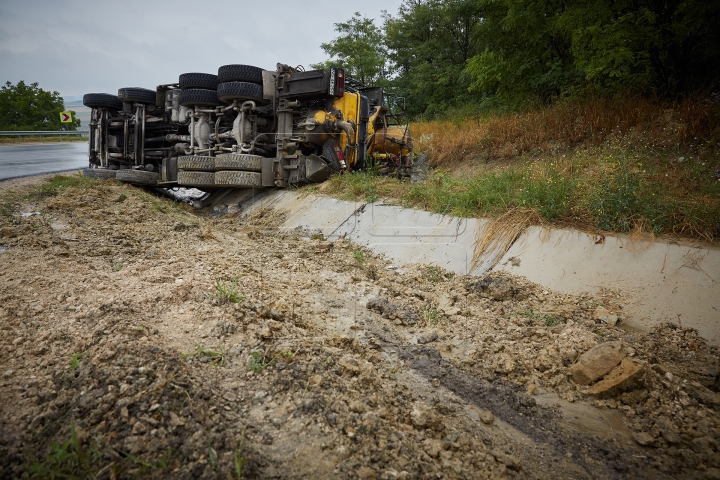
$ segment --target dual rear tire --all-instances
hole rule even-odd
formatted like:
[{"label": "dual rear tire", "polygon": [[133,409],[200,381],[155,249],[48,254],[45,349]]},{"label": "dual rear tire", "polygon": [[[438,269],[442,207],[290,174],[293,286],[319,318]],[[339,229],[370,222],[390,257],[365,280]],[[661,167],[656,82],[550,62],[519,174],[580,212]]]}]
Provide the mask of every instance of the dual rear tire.
[{"label": "dual rear tire", "polygon": [[263,86],[262,69],[254,66],[237,64],[232,64],[220,67],[217,75],[193,72],[181,74],[178,81],[181,91],[179,99],[180,104],[187,107],[195,105],[214,107],[226,103],[230,104],[235,100],[252,100],[258,102],[263,102]]},{"label": "dual rear tire", "polygon": [[193,156],[178,157],[178,184],[185,186],[191,186],[200,188],[219,187],[253,188],[263,186],[260,172],[262,157],[254,155],[227,153],[215,157]]}]

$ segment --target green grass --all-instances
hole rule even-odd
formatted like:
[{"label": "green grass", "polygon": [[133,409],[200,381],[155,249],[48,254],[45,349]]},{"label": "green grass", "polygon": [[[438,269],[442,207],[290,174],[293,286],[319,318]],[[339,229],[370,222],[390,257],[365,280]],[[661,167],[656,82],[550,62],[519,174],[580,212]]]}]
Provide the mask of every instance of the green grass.
[{"label": "green grass", "polygon": [[36,193],[45,196],[55,195],[68,188],[86,188],[97,184],[97,180],[89,177],[85,177],[78,173],[78,174],[69,176],[65,175],[55,175],[46,183],[36,188]]},{"label": "green grass", "polygon": [[426,309],[423,314],[424,321],[425,320],[431,322],[437,323],[440,319],[440,315],[438,311],[434,309]]},{"label": "green grass", "polygon": [[81,445],[76,433],[74,423],[71,423],[71,438],[62,444],[52,442],[50,453],[41,460],[26,464],[25,468],[28,478],[51,479],[67,478],[72,479],[96,479],[103,459],[97,439],[91,439],[85,448]]},{"label": "green grass", "polygon": [[81,360],[82,360],[82,354],[77,353],[79,354],[74,354],[70,355],[70,366],[71,370],[77,370],[77,368],[79,368]]},{"label": "green grass", "polygon": [[215,291],[214,295],[204,292],[205,296],[209,298],[216,298],[222,303],[241,303],[246,297],[241,295],[238,291],[238,283],[241,276],[238,276],[237,278],[231,281],[224,281],[220,279],[217,279],[215,285]]},{"label": "green grass", "polygon": [[520,315],[534,320],[542,323],[547,326],[552,327],[565,322],[552,315],[534,312],[531,307],[527,307],[517,312]]},{"label": "green grass", "polygon": [[8,191],[0,194],[0,216],[11,217],[15,211],[17,203],[19,199],[18,195],[11,191]]},{"label": "green grass", "polygon": [[242,480],[242,471],[247,460],[243,455],[244,446],[245,442],[245,431],[243,430],[239,446],[233,437],[233,463],[235,470],[235,480]]},{"label": "green grass", "polygon": [[141,459],[127,452],[122,452],[122,454],[135,464],[139,468],[133,472],[133,478],[142,477],[147,472],[157,470],[167,470],[169,465],[169,461],[167,457],[163,455],[159,456],[156,461],[149,462]]},{"label": "green grass", "polygon": [[283,351],[277,354],[268,361],[266,356],[264,353],[257,351],[252,351],[250,354],[250,362],[246,370],[251,371],[255,373],[260,373],[273,363],[279,356],[292,357],[293,353],[289,351]]},{"label": "green grass", "polygon": [[59,135],[44,135],[41,140],[39,135],[30,136],[28,135],[22,135],[20,139],[14,136],[6,136],[0,137],[0,144],[15,144],[36,143],[79,142],[88,142],[88,138],[83,138],[77,135],[63,135],[61,140]]},{"label": "green grass", "polygon": [[720,182],[716,170],[720,168],[720,153],[708,154],[701,159],[688,154],[687,159],[679,162],[680,154],[657,154],[650,151],[631,150],[616,142],[582,150],[570,151],[547,158],[528,156],[518,157],[508,164],[479,168],[473,173],[453,174],[444,170],[432,170],[424,182],[414,183],[363,173],[354,173],[333,177],[321,188],[325,193],[347,200],[360,200],[378,196],[402,206],[462,217],[496,217],[514,208],[529,208],[537,212],[544,223],[587,230],[628,233],[639,232],[674,235],[714,241],[720,238]]},{"label": "green grass", "polygon": [[424,278],[433,283],[438,283],[444,281],[453,277],[455,273],[447,272],[441,268],[436,266],[424,266],[419,268],[420,272]]},{"label": "green grass", "polygon": [[353,256],[358,265],[362,268],[365,266],[366,261],[364,252],[361,250],[356,250],[353,252]]},{"label": "green grass", "polygon": [[[186,213],[182,203],[166,198],[157,196],[143,191],[138,191],[138,197],[140,201],[147,203],[151,211],[166,214],[176,214],[184,216]],[[116,201],[121,202],[123,201],[128,197],[124,194],[121,194]]]},{"label": "green grass", "polygon": [[[389,178],[380,176],[371,171],[366,172],[359,171],[348,174],[332,176],[330,182],[334,191],[338,192],[341,199],[354,201],[357,200],[363,200],[368,203],[374,202],[381,199],[382,193],[378,187],[378,183],[384,179]],[[324,184],[322,191],[327,191]]]},{"label": "green grass", "polygon": [[[180,357],[184,359],[195,359],[202,363],[207,363],[224,368],[226,360],[226,352],[223,346],[206,348],[203,347],[197,343],[195,343],[195,351],[188,353],[180,353]],[[219,350],[212,350],[209,348],[214,348]]]},{"label": "green grass", "polygon": [[85,188],[97,185],[97,181],[91,178],[85,177],[79,174],[75,175],[62,175],[56,174],[45,183],[34,188],[31,192],[20,194],[9,190],[0,194],[0,216],[10,217],[17,213],[18,208],[22,202],[34,199],[57,195],[60,192],[69,188]]}]

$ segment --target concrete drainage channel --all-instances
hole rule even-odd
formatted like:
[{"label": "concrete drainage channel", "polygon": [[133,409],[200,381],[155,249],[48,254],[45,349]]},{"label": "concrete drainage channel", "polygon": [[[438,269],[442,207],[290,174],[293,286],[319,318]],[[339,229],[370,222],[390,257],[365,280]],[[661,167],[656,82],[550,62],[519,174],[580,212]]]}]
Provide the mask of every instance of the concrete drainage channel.
[{"label": "concrete drainage channel", "polygon": [[212,195],[197,206],[210,207],[222,211],[251,213],[260,209],[271,208],[288,213],[282,228],[289,230],[300,228],[321,233],[330,240],[345,238],[385,256],[400,268],[412,264],[433,264],[457,274],[481,275],[495,271],[506,271],[562,293],[576,294],[601,292],[621,298],[625,308],[619,315],[624,325],[644,331],[664,322],[672,322],[696,329],[711,344],[720,346],[720,249],[697,244],[638,241],[625,237],[602,237],[571,230],[529,227],[506,252],[489,251],[473,261],[478,231],[487,226],[488,220],[459,218],[375,203],[348,202],[292,190],[231,190]]}]

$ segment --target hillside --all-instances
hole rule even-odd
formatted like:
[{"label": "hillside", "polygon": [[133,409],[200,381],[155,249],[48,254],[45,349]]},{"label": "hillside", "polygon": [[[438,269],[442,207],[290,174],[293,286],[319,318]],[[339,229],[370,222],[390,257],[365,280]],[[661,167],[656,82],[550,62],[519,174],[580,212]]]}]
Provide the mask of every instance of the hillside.
[{"label": "hillside", "polygon": [[514,221],[535,224],[572,227],[591,232],[619,232],[645,236],[668,235],[716,242],[720,235],[720,96],[697,96],[680,102],[662,102],[630,97],[615,100],[601,99],[564,102],[519,113],[491,114],[481,117],[411,123],[417,161],[428,163],[430,168],[424,180],[417,182],[377,176],[371,172],[339,176],[320,186],[318,190],[346,199],[389,202],[464,217],[513,215]]}]

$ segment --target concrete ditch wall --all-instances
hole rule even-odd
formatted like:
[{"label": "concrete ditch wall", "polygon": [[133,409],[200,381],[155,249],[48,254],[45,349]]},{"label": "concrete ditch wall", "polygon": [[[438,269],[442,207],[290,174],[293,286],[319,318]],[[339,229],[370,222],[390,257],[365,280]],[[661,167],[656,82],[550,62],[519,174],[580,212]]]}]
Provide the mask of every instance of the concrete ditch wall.
[{"label": "concrete ditch wall", "polygon": [[[569,230],[532,227],[523,233],[492,270],[501,270],[525,277],[534,282],[560,292],[576,294],[604,289],[621,295],[625,308],[621,318],[629,326],[643,330],[669,320],[695,329],[712,344],[720,345],[720,249],[706,245],[632,241],[623,237],[599,237]],[[209,200],[211,206],[221,210],[238,205],[246,213],[263,208],[273,208],[288,213],[282,228],[291,230],[299,228],[320,232],[329,239],[347,238],[384,256],[399,266],[420,263],[436,265],[458,274],[481,275],[488,272],[498,252],[488,252],[472,266],[477,232],[488,223],[482,219],[465,219],[375,203],[348,202],[292,190],[270,190],[266,191],[234,191]]]}]

